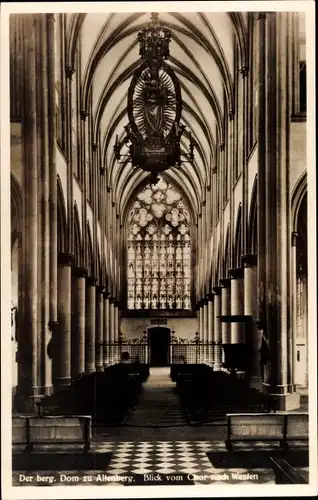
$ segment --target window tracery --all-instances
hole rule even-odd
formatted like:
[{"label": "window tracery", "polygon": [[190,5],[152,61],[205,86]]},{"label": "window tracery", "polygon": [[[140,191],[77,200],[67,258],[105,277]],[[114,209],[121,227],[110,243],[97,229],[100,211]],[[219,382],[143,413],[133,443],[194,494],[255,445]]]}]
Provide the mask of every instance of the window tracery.
[{"label": "window tracery", "polygon": [[180,193],[167,182],[163,177],[159,177],[159,182],[154,185],[148,184],[137,196],[131,207],[128,220],[127,263],[127,306],[129,310],[152,309],[170,310],[174,309],[191,310],[191,238],[189,230],[189,213]]}]

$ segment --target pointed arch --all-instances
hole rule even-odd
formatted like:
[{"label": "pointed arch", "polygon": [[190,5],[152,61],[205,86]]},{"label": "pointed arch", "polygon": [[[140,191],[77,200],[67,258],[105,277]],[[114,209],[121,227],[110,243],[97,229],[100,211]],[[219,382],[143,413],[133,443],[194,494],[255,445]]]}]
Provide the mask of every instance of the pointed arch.
[{"label": "pointed arch", "polygon": [[10,213],[11,221],[11,248],[13,248],[15,242],[18,236],[21,231],[22,219],[22,200],[21,189],[19,184],[14,175],[11,173],[10,189],[11,191],[11,215]]},{"label": "pointed arch", "polygon": [[78,208],[76,203],[75,201],[73,211],[74,209],[74,231],[73,246],[74,262],[76,266],[80,267],[81,265],[83,252],[82,251],[82,240],[81,235],[80,222]]},{"label": "pointed arch", "polygon": [[240,12],[230,12],[228,14],[232,21],[238,42],[240,58],[242,68],[248,68],[248,50],[247,37],[247,33],[242,15]]},{"label": "pointed arch", "polygon": [[89,223],[89,221],[88,220],[86,224],[87,240],[87,262],[88,276],[93,278],[94,274],[94,258],[93,245],[91,231]]},{"label": "pointed arch", "polygon": [[292,231],[297,232],[298,218],[299,211],[304,197],[307,192],[307,173],[305,170],[300,176],[297,181],[292,191],[291,201],[292,219]]},{"label": "pointed arch", "polygon": [[96,277],[98,280],[99,284],[102,284],[102,266],[101,262],[100,249],[98,244],[97,246],[97,264]]},{"label": "pointed arch", "polygon": [[228,224],[226,232],[225,244],[224,248],[223,267],[222,271],[223,273],[223,278],[225,278],[228,276],[228,272],[230,268],[230,254],[231,252],[229,240],[230,227],[229,224]]},{"label": "pointed arch", "polygon": [[66,252],[67,236],[67,225],[66,208],[62,185],[61,181],[59,176],[57,176],[57,229],[58,227],[57,234],[57,252]]},{"label": "pointed arch", "polygon": [[217,252],[216,266],[214,271],[215,279],[215,285],[218,286],[218,283],[221,276],[220,275],[220,244],[219,244]]},{"label": "pointed arch", "polygon": [[257,185],[257,174],[255,177],[251,194],[251,199],[249,212],[248,227],[247,250],[247,252],[253,254],[257,254],[257,244],[258,246],[257,237],[257,190],[258,192]]},{"label": "pointed arch", "polygon": [[239,206],[236,219],[235,232],[234,244],[233,255],[233,267],[236,268],[240,268],[241,266],[241,256],[242,250],[241,252],[242,247],[241,243],[242,229],[242,205],[240,202]]}]

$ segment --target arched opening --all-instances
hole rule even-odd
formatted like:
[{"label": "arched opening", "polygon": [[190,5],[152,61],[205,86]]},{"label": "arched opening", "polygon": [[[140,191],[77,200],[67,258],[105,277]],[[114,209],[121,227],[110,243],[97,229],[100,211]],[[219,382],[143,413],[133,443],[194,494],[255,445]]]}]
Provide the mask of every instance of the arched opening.
[{"label": "arched opening", "polygon": [[149,357],[149,361],[150,365],[155,367],[164,366],[168,366],[170,362],[170,328],[164,327],[157,326],[148,328],[148,335]]},{"label": "arched opening", "polygon": [[296,261],[294,278],[295,282],[294,291],[295,295],[294,300],[294,357],[294,375],[296,385],[303,387],[308,387],[308,287],[307,285],[308,271],[307,263],[308,265],[307,253],[308,249],[307,226],[307,193],[305,193],[299,205],[296,223],[296,240],[295,257]]},{"label": "arched opening", "polygon": [[94,273],[94,267],[93,246],[90,228],[88,222],[87,224],[87,265],[88,275],[89,277],[93,277]]},{"label": "arched opening", "polygon": [[80,225],[78,210],[76,203],[74,206],[74,222],[73,241],[73,245],[74,263],[76,267],[80,267],[81,263],[82,251],[82,243]]},{"label": "arched opening", "polygon": [[258,231],[257,226],[257,177],[255,177],[254,183],[251,196],[250,210],[249,214],[248,237],[248,253],[257,254],[257,235]]},{"label": "arched opening", "polygon": [[241,266],[241,252],[242,254],[241,247],[242,249],[241,240],[242,236],[241,223],[241,218],[242,220],[241,214],[242,210],[241,209],[241,205],[240,205],[237,216],[236,226],[235,237],[234,252],[233,267],[236,268],[240,268]]},{"label": "arched opening", "polygon": [[230,259],[231,255],[230,254],[229,235],[229,227],[227,228],[226,241],[224,250],[223,265],[223,278],[227,278],[228,276],[228,272],[230,268]]},{"label": "arched opening", "polygon": [[19,290],[20,284],[21,286],[20,275],[21,243],[21,216],[22,204],[20,188],[18,183],[15,178],[11,175],[11,330],[10,334],[11,338],[11,355],[12,377],[12,391],[14,397],[18,380],[18,364],[17,360],[18,344],[18,336]]},{"label": "arched opening", "polygon": [[127,306],[127,310],[191,310],[192,306],[193,283],[192,244],[189,210],[180,192],[161,176],[156,184],[148,184],[133,198],[127,217],[126,226]]},{"label": "arched opening", "polygon": [[58,176],[57,185],[57,249],[58,253],[62,253],[66,251],[67,227],[67,220],[66,216],[65,203],[62,186]]}]

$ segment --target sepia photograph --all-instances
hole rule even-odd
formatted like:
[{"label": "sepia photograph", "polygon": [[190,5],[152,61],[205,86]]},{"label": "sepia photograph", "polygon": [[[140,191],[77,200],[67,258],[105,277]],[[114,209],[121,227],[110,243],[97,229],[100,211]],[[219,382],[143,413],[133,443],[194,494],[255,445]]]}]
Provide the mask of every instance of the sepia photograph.
[{"label": "sepia photograph", "polygon": [[8,499],[256,496],[317,494],[317,422],[316,223],[314,97],[314,3],[306,2],[222,2],[8,3],[1,8],[2,45],[1,50],[1,216],[2,454],[3,498]]}]

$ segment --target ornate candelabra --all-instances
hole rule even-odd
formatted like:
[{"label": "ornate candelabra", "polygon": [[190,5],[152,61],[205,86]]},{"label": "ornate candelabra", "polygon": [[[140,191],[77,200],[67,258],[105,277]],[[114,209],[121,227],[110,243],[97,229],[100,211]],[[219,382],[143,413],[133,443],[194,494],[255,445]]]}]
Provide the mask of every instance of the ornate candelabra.
[{"label": "ornate candelabra", "polygon": [[[164,62],[169,58],[170,53],[169,46],[171,39],[171,34],[170,30],[160,25],[157,13],[152,13],[150,25],[142,29],[138,34],[141,60],[140,65],[134,74],[128,92],[128,111],[129,123],[124,128],[124,136],[120,141],[117,134],[114,147],[115,157],[119,163],[132,163],[133,168],[139,168],[151,172],[152,178],[156,180],[158,173],[173,167],[180,167],[183,162],[187,161],[191,163],[194,161],[194,144],[191,133],[189,131],[189,152],[181,154],[180,142],[186,128],[180,121],[182,108],[181,90],[179,82],[172,68]],[[128,154],[122,154],[121,151],[124,145],[128,146]]]}]

